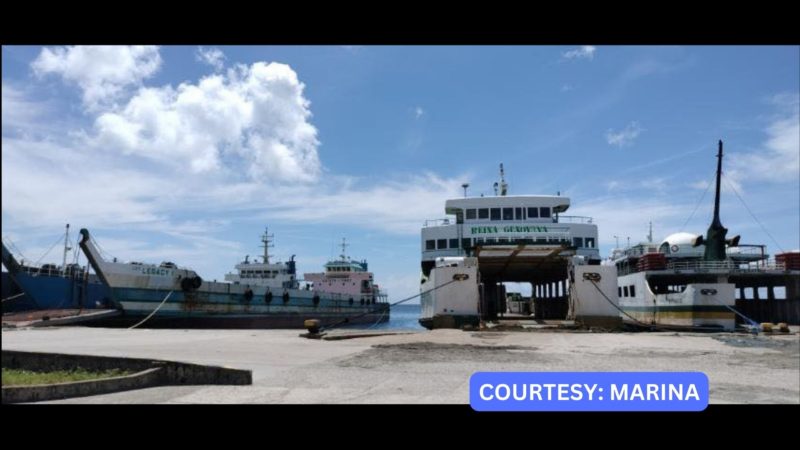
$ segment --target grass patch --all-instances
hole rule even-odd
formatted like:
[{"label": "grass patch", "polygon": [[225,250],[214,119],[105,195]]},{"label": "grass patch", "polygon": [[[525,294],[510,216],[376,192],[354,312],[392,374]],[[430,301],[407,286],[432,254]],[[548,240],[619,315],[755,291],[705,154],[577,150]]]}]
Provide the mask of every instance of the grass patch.
[{"label": "grass patch", "polygon": [[128,375],[134,373],[125,370],[115,369],[104,371],[90,371],[80,368],[73,370],[65,371],[37,372],[26,370],[2,368],[2,386],[18,386],[27,385],[50,384],[80,381],[115,377]]}]

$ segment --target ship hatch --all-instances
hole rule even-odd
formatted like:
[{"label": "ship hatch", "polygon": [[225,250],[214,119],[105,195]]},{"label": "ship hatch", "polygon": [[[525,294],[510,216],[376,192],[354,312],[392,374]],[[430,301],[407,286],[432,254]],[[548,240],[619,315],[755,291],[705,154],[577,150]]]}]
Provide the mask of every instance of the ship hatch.
[{"label": "ship hatch", "polygon": [[497,318],[498,313],[506,310],[503,282],[513,282],[530,283],[534,294],[534,306],[538,313],[536,317],[544,319],[564,319],[568,310],[567,303],[566,281],[568,276],[568,258],[574,254],[573,248],[563,245],[520,244],[516,245],[488,245],[474,247],[473,256],[478,257],[478,269],[483,286],[481,294],[481,311],[484,319],[491,320]]}]

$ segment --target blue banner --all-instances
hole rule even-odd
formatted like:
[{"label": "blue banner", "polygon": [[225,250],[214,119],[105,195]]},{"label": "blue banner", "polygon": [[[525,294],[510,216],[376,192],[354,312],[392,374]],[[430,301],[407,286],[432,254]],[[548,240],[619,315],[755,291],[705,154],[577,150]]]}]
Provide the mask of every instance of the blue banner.
[{"label": "blue banner", "polygon": [[470,377],[470,405],[477,411],[702,411],[707,407],[709,395],[708,377],[702,372],[477,372]]}]

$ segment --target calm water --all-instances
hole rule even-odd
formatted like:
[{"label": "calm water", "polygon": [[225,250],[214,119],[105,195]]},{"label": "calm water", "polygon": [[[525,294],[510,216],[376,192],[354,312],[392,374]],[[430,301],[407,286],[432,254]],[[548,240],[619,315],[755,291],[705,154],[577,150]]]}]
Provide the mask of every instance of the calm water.
[{"label": "calm water", "polygon": [[418,322],[420,311],[420,304],[401,304],[390,308],[390,321],[372,325],[367,324],[355,325],[346,326],[349,329],[396,330],[425,330]]}]

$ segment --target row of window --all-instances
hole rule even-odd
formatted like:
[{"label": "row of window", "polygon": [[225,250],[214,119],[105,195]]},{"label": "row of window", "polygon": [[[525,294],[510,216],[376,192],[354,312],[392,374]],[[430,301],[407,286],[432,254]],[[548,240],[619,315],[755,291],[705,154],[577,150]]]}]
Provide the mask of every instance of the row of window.
[{"label": "row of window", "polygon": [[635,291],[635,286],[633,285],[629,285],[631,286],[618,287],[618,296],[621,297],[634,297],[636,296]]},{"label": "row of window", "polygon": [[240,272],[241,277],[254,276],[262,276],[266,275],[272,277],[276,276],[281,272],[277,271],[270,271],[248,270],[244,270]]},{"label": "row of window", "polygon": [[[566,238],[552,237],[539,237],[535,239],[529,238],[504,237],[494,238],[466,238],[462,239],[462,245],[460,248],[458,238],[448,239],[426,240],[425,246],[425,250],[440,250],[464,248],[468,248],[477,245],[488,244],[515,244],[556,243],[570,243]],[[576,236],[572,241],[572,245],[578,248],[595,248],[595,238],[591,237],[582,238]]]},{"label": "row of window", "polygon": [[465,220],[512,220],[521,221],[529,219],[551,218],[551,207],[507,207],[505,208],[490,208],[466,209]]}]

